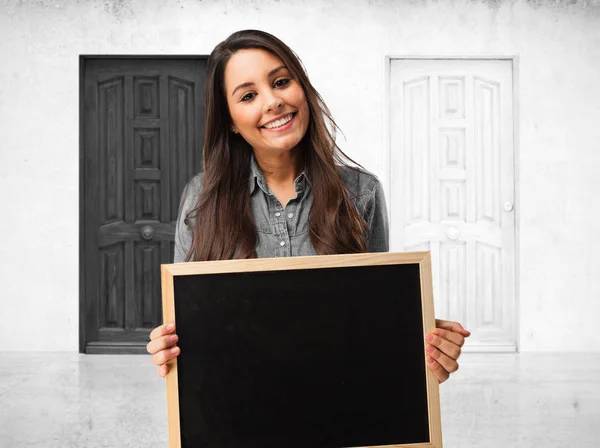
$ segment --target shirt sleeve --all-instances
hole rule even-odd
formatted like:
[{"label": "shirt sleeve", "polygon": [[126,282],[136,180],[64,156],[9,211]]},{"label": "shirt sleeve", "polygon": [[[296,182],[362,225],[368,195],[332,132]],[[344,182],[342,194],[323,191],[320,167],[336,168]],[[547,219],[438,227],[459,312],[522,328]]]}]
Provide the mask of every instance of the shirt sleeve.
[{"label": "shirt sleeve", "polygon": [[187,215],[197,203],[202,187],[202,177],[201,174],[191,179],[185,187],[180,201],[175,231],[174,250],[174,263],[185,262],[187,254],[192,245],[192,228],[194,221],[190,220],[189,225],[185,222]]},{"label": "shirt sleeve", "polygon": [[385,198],[381,182],[376,177],[373,182],[372,195],[366,210],[366,221],[369,227],[367,242],[368,252],[389,252],[389,230],[387,210]]}]

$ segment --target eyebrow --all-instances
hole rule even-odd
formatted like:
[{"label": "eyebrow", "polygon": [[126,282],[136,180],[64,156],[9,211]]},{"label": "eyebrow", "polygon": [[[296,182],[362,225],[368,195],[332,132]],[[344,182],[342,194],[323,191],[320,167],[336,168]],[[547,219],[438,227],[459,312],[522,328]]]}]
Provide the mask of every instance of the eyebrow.
[{"label": "eyebrow", "polygon": [[[233,96],[238,89],[252,86],[255,84],[252,82],[246,82],[237,86],[233,91],[231,95]],[[280,65],[269,72],[267,76],[269,77],[276,73],[277,72],[282,69],[287,68],[285,65]]]}]

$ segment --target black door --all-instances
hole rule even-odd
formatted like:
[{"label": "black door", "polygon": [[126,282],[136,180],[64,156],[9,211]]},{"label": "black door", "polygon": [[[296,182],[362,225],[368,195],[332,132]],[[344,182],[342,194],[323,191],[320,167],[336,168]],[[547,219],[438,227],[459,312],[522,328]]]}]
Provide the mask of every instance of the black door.
[{"label": "black door", "polygon": [[81,89],[80,240],[80,353],[145,353],[150,330],[162,322],[162,309],[160,279],[160,264],[173,261],[175,224],[181,194],[187,181],[202,168],[202,145],[204,134],[204,85],[206,69],[206,57],[188,58],[113,58],[81,57]]}]

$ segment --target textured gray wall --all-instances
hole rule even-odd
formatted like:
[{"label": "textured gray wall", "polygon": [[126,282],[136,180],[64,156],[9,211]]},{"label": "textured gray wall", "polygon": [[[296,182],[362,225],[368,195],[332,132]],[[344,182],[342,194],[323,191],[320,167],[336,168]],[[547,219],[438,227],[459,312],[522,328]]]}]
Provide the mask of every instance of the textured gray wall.
[{"label": "textured gray wall", "polygon": [[299,54],[347,138],[340,145],[354,158],[379,176],[389,188],[385,162],[389,149],[384,146],[384,55],[518,55],[517,92],[517,187],[521,348],[525,350],[600,350],[600,333],[594,329],[600,310],[600,252],[598,192],[600,188],[600,124],[600,1],[344,1],[140,0],[118,1],[5,1],[0,5],[0,227],[1,340],[8,341],[5,350],[77,350],[78,326],[79,135],[79,54],[206,54],[232,31],[245,28],[261,28],[282,38]]}]

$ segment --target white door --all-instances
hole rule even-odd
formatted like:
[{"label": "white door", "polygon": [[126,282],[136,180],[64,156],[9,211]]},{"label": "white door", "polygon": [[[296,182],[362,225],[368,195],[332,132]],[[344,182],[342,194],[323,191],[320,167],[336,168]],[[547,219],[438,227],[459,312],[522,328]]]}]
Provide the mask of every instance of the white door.
[{"label": "white door", "polygon": [[432,254],[436,318],[460,321],[472,334],[465,349],[487,351],[512,351],[516,350],[514,174],[512,60],[434,59],[391,59],[390,79],[391,200],[391,249],[398,251],[430,250]]}]

